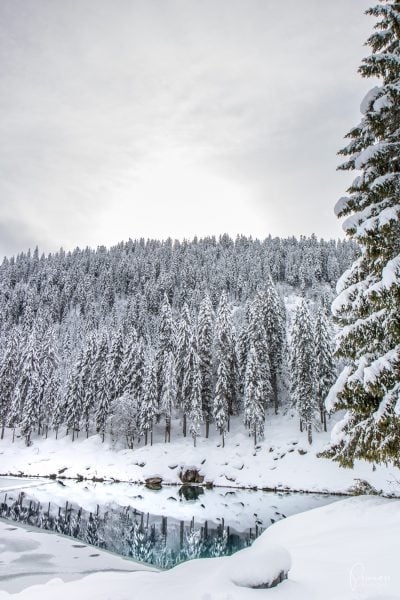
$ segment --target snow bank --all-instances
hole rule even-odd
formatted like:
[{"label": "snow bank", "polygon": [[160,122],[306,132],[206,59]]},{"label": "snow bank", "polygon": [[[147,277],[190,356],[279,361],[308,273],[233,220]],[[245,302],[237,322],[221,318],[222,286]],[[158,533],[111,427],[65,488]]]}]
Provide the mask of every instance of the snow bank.
[{"label": "snow bank", "polygon": [[258,588],[267,588],[272,587],[280,580],[286,579],[291,566],[291,557],[287,549],[277,544],[266,544],[244,549],[237,553],[228,561],[226,572],[230,580],[236,585],[241,587]]},{"label": "snow bank", "polygon": [[[156,573],[97,573],[76,581],[64,583],[58,579],[43,585],[30,587],[12,596],[5,592],[0,592],[0,600],[70,600],[128,600],[161,598],[168,600],[253,600],[257,597],[278,600],[343,600],[382,598],[393,600],[399,598],[400,574],[398,567],[398,556],[400,533],[400,502],[376,497],[362,496],[342,501],[288,518],[275,524],[256,540],[251,548],[233,557],[190,561],[166,572]],[[232,572],[244,581],[252,583],[262,580],[261,570],[269,576],[273,570],[266,562],[276,560],[276,567],[287,565],[288,556],[284,550],[276,550],[277,557],[270,557],[274,544],[286,548],[291,557],[291,566],[287,579],[270,590],[254,590],[236,585],[232,579]]]},{"label": "snow bank", "polygon": [[[244,432],[240,416],[231,420],[231,432],[226,436],[224,449],[217,431],[212,431],[209,439],[199,438],[195,449],[191,438],[184,438],[178,433],[179,423],[173,423],[171,444],[156,443],[131,450],[107,442],[103,443],[98,435],[72,442],[70,438],[54,439],[35,439],[32,447],[26,447],[23,440],[19,439],[12,443],[10,432],[0,443],[0,475],[23,474],[30,476],[49,476],[97,478],[143,483],[156,474],[162,477],[164,484],[182,484],[179,475],[188,465],[195,466],[204,476],[204,482],[211,482],[216,486],[278,489],[330,493],[347,493],[357,479],[365,479],[375,488],[388,494],[399,493],[400,469],[378,465],[374,471],[370,464],[357,461],[353,470],[341,468],[330,460],[317,457],[318,453],[330,442],[330,432],[315,432],[312,447],[307,442],[306,434],[299,431],[298,417],[294,412],[283,415],[267,415],[264,440],[254,449],[253,440]],[[153,434],[155,442],[164,439],[162,427]],[[339,417],[335,415],[327,422],[330,430]]]}]

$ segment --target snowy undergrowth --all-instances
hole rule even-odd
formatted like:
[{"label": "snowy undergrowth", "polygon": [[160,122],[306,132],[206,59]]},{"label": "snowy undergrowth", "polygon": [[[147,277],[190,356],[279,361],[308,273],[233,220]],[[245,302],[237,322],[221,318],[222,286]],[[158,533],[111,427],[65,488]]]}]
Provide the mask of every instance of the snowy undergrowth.
[{"label": "snowy undergrowth", "polygon": [[330,460],[318,458],[317,454],[329,441],[330,433],[316,432],[311,447],[307,442],[305,435],[298,432],[298,418],[294,415],[267,416],[264,440],[254,449],[253,440],[243,432],[241,419],[233,419],[230,432],[223,448],[218,433],[213,431],[209,439],[199,438],[195,448],[190,438],[182,438],[178,422],[173,423],[171,444],[164,444],[162,426],[154,432],[154,445],[143,446],[130,450],[108,440],[103,443],[98,435],[72,442],[70,437],[42,439],[35,438],[31,447],[26,447],[22,439],[11,440],[11,432],[7,431],[5,439],[0,441],[0,475],[15,474],[34,476],[60,476],[70,478],[100,478],[143,483],[147,478],[157,476],[162,478],[164,484],[181,484],[179,474],[187,468],[196,467],[204,477],[204,481],[217,486],[283,489],[329,493],[347,493],[360,479],[365,480],[378,491],[388,495],[400,495],[400,470],[395,468],[356,462],[354,469],[343,469]]},{"label": "snowy undergrowth", "polygon": [[[286,600],[345,600],[381,598],[392,600],[399,597],[400,575],[398,568],[398,542],[400,534],[400,501],[363,496],[352,498],[290,517],[272,526],[247,549],[227,558],[193,560],[161,573],[98,573],[65,584],[61,579],[55,579],[44,585],[32,586],[12,596],[5,592],[0,592],[0,600],[5,600],[11,597],[16,600],[39,600],[72,598],[90,600],[126,600],[134,598],[158,598],[178,600],[187,600],[188,596],[193,600],[246,600],[258,597]],[[288,578],[271,590],[254,590],[242,585],[257,585],[270,579],[290,565]],[[45,534],[37,534],[50,538]]]}]

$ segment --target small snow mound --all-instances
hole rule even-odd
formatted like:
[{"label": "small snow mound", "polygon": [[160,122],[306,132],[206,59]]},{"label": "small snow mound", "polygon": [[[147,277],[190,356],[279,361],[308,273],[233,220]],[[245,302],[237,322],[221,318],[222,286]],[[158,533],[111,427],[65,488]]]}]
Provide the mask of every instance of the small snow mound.
[{"label": "small snow mound", "polygon": [[238,552],[229,559],[228,564],[228,574],[231,581],[236,585],[241,587],[258,588],[270,588],[275,586],[285,579],[291,566],[291,557],[287,549],[282,546],[275,544],[259,544]]}]

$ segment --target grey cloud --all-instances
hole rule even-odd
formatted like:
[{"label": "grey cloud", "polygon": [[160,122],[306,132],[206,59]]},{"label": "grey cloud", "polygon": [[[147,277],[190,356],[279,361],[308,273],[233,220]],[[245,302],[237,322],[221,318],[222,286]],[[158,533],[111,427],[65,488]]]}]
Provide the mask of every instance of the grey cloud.
[{"label": "grey cloud", "polygon": [[[216,198],[202,217],[184,188],[180,205],[175,199],[175,182],[167,178],[160,200],[148,197],[139,182],[143,172],[175,153],[196,172],[215,177],[230,190],[235,184],[250,209],[245,227],[250,231],[254,219],[254,234],[294,234],[315,232],[335,236],[339,227],[331,214],[334,198],[342,193],[343,179],[335,173],[336,156],[343,134],[357,120],[357,109],[366,85],[355,72],[365,50],[361,46],[370,30],[371,20],[361,15],[370,0],[323,2],[317,0],[276,2],[271,0],[202,0],[10,0],[3,0],[0,5],[0,138],[0,219],[16,229],[12,238],[4,234],[2,252],[14,252],[19,238],[22,247],[30,240],[40,242],[45,250],[66,246],[114,242],[126,235],[186,236],[194,232],[191,211],[195,213],[199,234],[207,233],[210,221],[222,231],[239,232],[243,224],[240,201],[230,219],[225,218],[229,200]],[[157,217],[159,201],[172,202],[160,221]],[[16,224],[22,221],[29,232],[26,239]],[[315,213],[313,222],[301,215],[311,210]],[[133,223],[128,233],[126,223]]]}]

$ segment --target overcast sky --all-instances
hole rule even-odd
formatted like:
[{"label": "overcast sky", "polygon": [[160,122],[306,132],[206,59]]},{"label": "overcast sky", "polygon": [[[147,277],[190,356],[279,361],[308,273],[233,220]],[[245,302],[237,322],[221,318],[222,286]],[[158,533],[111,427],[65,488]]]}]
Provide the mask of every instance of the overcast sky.
[{"label": "overcast sky", "polygon": [[315,233],[322,237],[338,237],[342,229],[333,214],[333,205],[349,183],[349,175],[336,172],[337,151],[343,144],[343,134],[359,120],[359,104],[372,83],[361,79],[356,72],[362,57],[369,51],[363,46],[374,22],[362,12],[372,3],[367,0],[134,0],[0,0],[0,254],[10,254],[38,245],[41,251],[51,251],[63,247],[108,245],[133,237],[179,238],[222,233],[283,236]]}]

